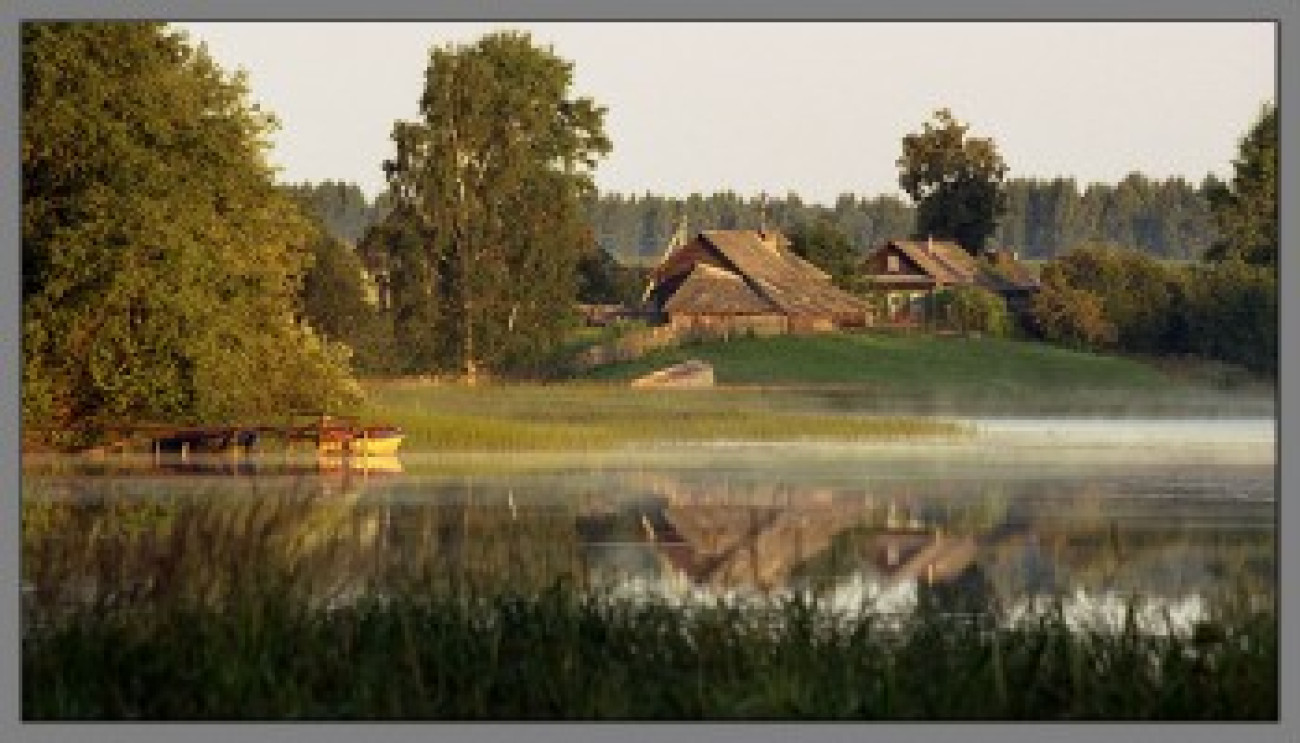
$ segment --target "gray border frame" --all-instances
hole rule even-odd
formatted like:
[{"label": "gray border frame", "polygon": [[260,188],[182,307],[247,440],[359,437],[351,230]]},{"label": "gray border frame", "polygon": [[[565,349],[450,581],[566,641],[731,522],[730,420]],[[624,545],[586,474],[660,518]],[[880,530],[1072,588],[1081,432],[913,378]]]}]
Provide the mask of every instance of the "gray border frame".
[{"label": "gray border frame", "polygon": [[[1297,131],[1297,77],[1282,75],[1284,69],[1300,69],[1295,28],[1300,22],[1300,5],[1292,0],[1246,0],[1229,4],[1211,0],[1095,0],[1085,6],[1060,0],[1045,3],[1032,0],[912,0],[875,8],[847,0],[811,0],[793,9],[775,0],[706,0],[662,0],[653,4],[608,3],[597,0],[552,0],[542,9],[524,0],[510,0],[485,11],[480,3],[454,0],[432,7],[419,0],[371,0],[363,5],[339,0],[227,0],[217,9],[201,0],[134,0],[126,4],[59,0],[16,0],[0,7],[0,105],[5,125],[0,127],[0,162],[5,163],[3,211],[0,216],[0,359],[3,363],[1,405],[6,425],[0,427],[0,478],[0,607],[0,666],[0,740],[18,741],[327,740],[414,740],[437,739],[561,741],[606,740],[816,740],[977,741],[1060,740],[1279,741],[1300,739],[1300,717],[1283,703],[1279,724],[1177,724],[916,723],[798,724],[789,723],[681,724],[485,724],[21,724],[18,607],[19,499],[20,262],[19,257],[19,22],[26,18],[157,18],[175,20],[531,20],[949,20],[972,21],[1013,20],[1278,20],[1278,105],[1282,117],[1281,204],[1297,193]],[[1287,485],[1300,479],[1296,461],[1287,457],[1287,447],[1300,437],[1295,414],[1288,406],[1300,368],[1300,300],[1295,300],[1298,255],[1283,250],[1279,406],[1279,566],[1300,564],[1300,551],[1293,539],[1299,505],[1287,503]],[[1282,699],[1295,698],[1298,644],[1283,642],[1280,660]],[[1297,593],[1280,580],[1283,637],[1296,637]],[[1282,221],[1282,243],[1295,246],[1298,235],[1294,219]]]}]

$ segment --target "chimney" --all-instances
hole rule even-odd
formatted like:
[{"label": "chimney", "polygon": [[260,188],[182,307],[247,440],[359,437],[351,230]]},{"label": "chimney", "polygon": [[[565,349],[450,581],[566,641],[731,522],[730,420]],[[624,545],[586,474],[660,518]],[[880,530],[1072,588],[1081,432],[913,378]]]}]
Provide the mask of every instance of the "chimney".
[{"label": "chimney", "polygon": [[926,254],[933,254],[933,241],[931,235],[927,234],[925,250]]}]

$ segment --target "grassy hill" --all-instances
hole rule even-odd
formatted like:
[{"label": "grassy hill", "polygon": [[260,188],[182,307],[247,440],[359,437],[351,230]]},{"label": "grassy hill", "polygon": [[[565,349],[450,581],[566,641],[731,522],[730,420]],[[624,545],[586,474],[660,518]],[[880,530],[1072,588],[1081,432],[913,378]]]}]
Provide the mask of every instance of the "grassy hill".
[{"label": "grassy hill", "polygon": [[625,382],[651,371],[692,358],[712,363],[718,385],[784,387],[838,388],[886,407],[891,401],[903,405],[944,405],[958,408],[1032,410],[1060,412],[1094,409],[1100,413],[1113,413],[1118,408],[1138,407],[1146,411],[1189,412],[1245,408],[1259,411],[1271,405],[1272,389],[1247,383],[1240,373],[1209,365],[1186,364],[1177,369],[1122,357],[1074,351],[1037,342],[920,334],[859,333],[736,339],[724,342],[704,342],[658,351],[632,362],[596,367],[583,375],[584,380]]}]

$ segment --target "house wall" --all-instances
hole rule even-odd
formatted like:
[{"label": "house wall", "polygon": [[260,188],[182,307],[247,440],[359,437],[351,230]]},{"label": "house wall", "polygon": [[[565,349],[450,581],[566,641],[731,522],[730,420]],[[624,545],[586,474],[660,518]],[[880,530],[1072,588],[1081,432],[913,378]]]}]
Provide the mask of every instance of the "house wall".
[{"label": "house wall", "polygon": [[794,316],[789,319],[789,327],[791,333],[805,333],[828,332],[833,331],[837,328],[833,319],[829,317],[817,316]]},{"label": "house wall", "polygon": [[783,315],[714,315],[692,314],[674,314],[669,316],[669,324],[679,333],[704,335],[714,337],[726,337],[732,335],[751,333],[755,335],[766,336],[783,334],[789,331],[789,320]]},{"label": "house wall", "polygon": [[[873,253],[863,262],[863,273],[871,275],[885,275],[889,274],[913,276],[922,276],[926,275],[924,271],[897,249],[893,247],[888,247],[884,250],[880,250]],[[890,271],[889,259],[892,255],[898,262],[898,271]]]}]

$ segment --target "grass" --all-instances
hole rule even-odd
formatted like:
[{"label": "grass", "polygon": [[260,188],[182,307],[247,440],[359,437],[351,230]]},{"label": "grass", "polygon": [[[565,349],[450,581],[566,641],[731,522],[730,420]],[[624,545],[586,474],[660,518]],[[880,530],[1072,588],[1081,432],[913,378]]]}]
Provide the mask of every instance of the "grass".
[{"label": "grass", "polygon": [[368,384],[370,403],[361,415],[401,425],[409,438],[404,448],[445,451],[560,450],[600,449],[656,441],[737,440],[764,441],[800,439],[869,440],[960,435],[965,430],[957,424],[924,417],[893,415],[846,415],[839,411],[812,408],[797,399],[773,400],[772,396],[754,392],[714,390],[635,390],[622,386],[587,384],[461,386],[388,382]]},{"label": "grass", "polygon": [[712,363],[719,385],[811,388],[834,387],[856,391],[859,402],[883,410],[892,404],[913,409],[994,410],[1009,412],[1057,412],[1090,411],[1105,413],[1136,408],[1155,412],[1234,408],[1267,409],[1271,402],[1268,388],[1243,390],[1239,379],[1232,384],[1214,384],[1228,377],[1220,372],[1212,378],[1188,372],[1189,361],[1177,369],[1137,359],[1075,351],[1042,343],[1007,339],[876,332],[868,333],[733,339],[725,342],[704,342],[653,352],[635,361],[599,367],[586,374],[589,381],[624,382],[665,366],[696,358]]},{"label": "grass", "polygon": [[813,599],[798,596],[755,607],[719,602],[686,612],[660,601],[636,601],[580,592],[562,582],[540,592],[371,599],[326,611],[308,609],[273,591],[220,610],[175,603],[149,615],[87,612],[55,628],[30,632],[23,642],[23,717],[28,720],[85,719],[233,720],[238,719],[827,719],[904,720],[983,719],[1264,720],[1277,718],[1277,622],[1271,615],[1253,614],[1209,622],[1191,637],[1074,631],[1058,613],[1001,629],[967,618],[924,612],[898,628],[869,613],[850,619],[830,615]]},{"label": "grass", "polygon": [[[1228,370],[1202,368],[1190,362],[1155,364],[1140,360],[1073,351],[1040,343],[1001,339],[904,334],[863,333],[738,339],[661,350],[636,361],[597,367],[581,379],[551,384],[490,384],[475,388],[416,381],[371,381],[365,386],[370,400],[360,415],[401,425],[408,434],[406,449],[447,451],[594,450],[652,442],[726,440],[775,441],[797,439],[870,440],[962,434],[961,426],[934,417],[987,414],[1186,415],[1273,415],[1272,389],[1246,385]],[[626,381],[691,357],[711,362],[719,387],[700,390],[630,389]]]}]

